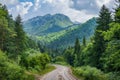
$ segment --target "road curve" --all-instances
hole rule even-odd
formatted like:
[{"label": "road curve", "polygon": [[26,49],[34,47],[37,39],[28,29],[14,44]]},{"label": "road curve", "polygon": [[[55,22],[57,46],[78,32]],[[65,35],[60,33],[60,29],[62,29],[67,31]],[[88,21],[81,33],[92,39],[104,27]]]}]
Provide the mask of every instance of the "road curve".
[{"label": "road curve", "polygon": [[77,80],[79,79],[75,79],[70,73],[70,69],[68,67],[60,65],[53,65],[57,68],[51,72],[50,72],[42,77],[38,77],[38,79],[36,80]]}]

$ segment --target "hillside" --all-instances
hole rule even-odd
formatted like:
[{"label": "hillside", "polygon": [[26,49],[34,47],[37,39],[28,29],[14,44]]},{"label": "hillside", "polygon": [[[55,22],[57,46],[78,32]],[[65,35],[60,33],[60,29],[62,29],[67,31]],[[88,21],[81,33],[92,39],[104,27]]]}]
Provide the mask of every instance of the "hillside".
[{"label": "hillside", "polygon": [[61,14],[57,14],[53,15],[48,14],[44,16],[38,16],[33,18],[29,20],[24,22],[23,24],[24,26],[24,30],[28,33],[32,35],[37,35],[37,36],[41,35],[45,35],[51,33],[57,32],[63,30],[67,27],[73,24],[70,19],[66,16]]},{"label": "hillside", "polygon": [[[78,39],[79,37],[81,43],[84,36],[85,36],[88,41],[90,38],[91,37],[94,35],[95,30],[97,23],[96,25],[96,20],[97,19],[93,18],[87,21],[87,22],[80,25],[76,25],[76,26],[73,30],[71,29],[66,30],[66,34],[65,32],[64,36],[62,36],[58,39],[57,39],[49,44],[48,46],[54,48],[55,49],[58,45],[59,47],[59,48],[63,49],[69,46],[73,46],[77,37]],[[53,45],[55,46],[52,46]]]},{"label": "hillside", "polygon": [[82,24],[76,24],[72,23],[68,17],[62,14],[48,15],[50,14],[43,16],[39,16],[31,19],[25,22],[24,23],[24,30],[33,38],[40,42],[40,44],[53,49],[60,48],[58,49],[63,49],[69,46],[73,46],[74,43],[76,38],[79,38],[81,42],[84,35],[88,41],[92,35],[93,36],[96,25],[96,18],[93,18]]}]

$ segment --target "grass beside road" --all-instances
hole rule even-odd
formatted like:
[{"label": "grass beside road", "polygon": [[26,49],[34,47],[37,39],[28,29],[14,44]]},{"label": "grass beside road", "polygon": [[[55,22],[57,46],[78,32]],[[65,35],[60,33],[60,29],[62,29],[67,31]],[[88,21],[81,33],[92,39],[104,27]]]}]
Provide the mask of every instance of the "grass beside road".
[{"label": "grass beside road", "polygon": [[72,70],[72,74],[77,78],[81,80],[84,80],[85,78],[81,76],[80,76],[74,72]]},{"label": "grass beside road", "polygon": [[72,71],[74,75],[77,75],[75,76],[81,79],[79,80],[110,80],[108,78],[108,74],[105,73],[98,69],[94,67],[88,66],[81,66],[83,67],[78,67],[72,68]]},{"label": "grass beside road", "polygon": [[54,63],[57,64],[65,66],[69,66],[66,62],[62,62],[58,61]]},{"label": "grass beside road", "polygon": [[43,75],[52,71],[57,68],[54,67],[56,66],[48,65],[45,67],[47,68],[38,73],[39,75]]},{"label": "grass beside road", "polygon": [[[26,74],[30,76],[30,80],[33,80],[35,79],[36,74],[37,75],[41,76],[50,72],[54,70],[55,68],[56,70],[55,66],[54,66],[50,64],[48,65],[47,65],[45,69],[40,71],[38,71],[34,69],[30,71],[26,71]],[[34,79],[33,79],[33,78],[34,78]]]}]

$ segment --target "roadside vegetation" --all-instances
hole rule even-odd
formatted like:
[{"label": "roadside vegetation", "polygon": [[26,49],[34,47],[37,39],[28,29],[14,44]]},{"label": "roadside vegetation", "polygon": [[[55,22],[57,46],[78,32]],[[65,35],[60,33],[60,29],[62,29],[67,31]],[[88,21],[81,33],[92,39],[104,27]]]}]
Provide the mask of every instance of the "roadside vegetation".
[{"label": "roadside vegetation", "polygon": [[[119,80],[120,78],[120,42],[120,0],[117,0],[116,2],[117,6],[114,10],[114,16],[110,11],[105,5],[103,5],[100,11],[99,16],[97,19],[97,27],[95,31],[93,38],[92,36],[89,42],[88,43],[84,34],[84,36],[82,42],[82,44],[79,40],[79,38],[76,39],[74,47],[69,46],[71,47],[66,48],[62,54],[63,55],[66,62],[72,66],[73,74],[74,74],[79,78],[85,80]],[[114,17],[114,18],[112,17],[113,15]]]},{"label": "roadside vegetation", "polygon": [[[45,52],[41,52],[39,47],[38,46],[37,42],[36,42],[29,38],[23,30],[22,21],[20,15],[17,16],[15,20],[14,21],[11,15],[10,16],[7,9],[5,5],[0,4],[0,80],[34,80],[35,78],[34,74],[38,74],[42,75],[56,68],[52,67],[54,66],[48,65],[49,64],[51,60],[50,56],[49,56],[47,51]],[[31,73],[33,74],[28,74]]]},{"label": "roadside vegetation", "polygon": [[[10,16],[7,9],[5,5],[0,4],[0,80],[34,80],[35,78],[34,74],[37,74],[42,75],[55,69],[50,63],[52,63],[64,65],[70,65],[73,73],[75,75],[79,78],[85,80],[120,80],[120,0],[116,0],[116,4],[117,4],[116,8],[114,10],[114,15],[104,4],[102,7],[100,11],[99,16],[96,20],[97,20],[97,24],[95,32],[93,37],[91,37],[90,41],[86,40],[86,35],[81,35],[84,36],[81,42],[78,37],[76,40],[74,46],[70,46],[63,50],[59,49],[49,49],[44,46],[41,46],[41,43],[30,38],[33,38],[29,36],[24,32],[20,15],[17,16],[15,20],[14,21],[11,15]],[[45,39],[49,42],[50,41],[54,40],[54,37],[50,40],[43,38],[43,40]],[[56,47],[57,44],[53,45],[52,46],[52,47]],[[61,36],[65,33],[60,33],[62,34]],[[69,36],[72,37],[68,39],[70,39],[74,37]]]},{"label": "roadside vegetation", "polygon": [[81,67],[73,68],[73,74],[74,74],[79,78],[83,80],[108,80],[108,75],[104,73],[100,70],[94,67],[87,66],[83,66]]}]

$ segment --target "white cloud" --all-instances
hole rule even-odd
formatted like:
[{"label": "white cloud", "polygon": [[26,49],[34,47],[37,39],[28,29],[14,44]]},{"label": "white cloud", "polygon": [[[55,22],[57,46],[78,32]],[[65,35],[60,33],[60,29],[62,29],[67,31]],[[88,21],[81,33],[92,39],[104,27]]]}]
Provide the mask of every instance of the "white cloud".
[{"label": "white cloud", "polygon": [[16,17],[19,13],[23,18],[25,14],[27,14],[30,9],[33,5],[32,2],[20,2],[20,3],[15,6],[17,7],[14,7],[9,10],[11,14],[14,14],[13,18],[14,17]]},{"label": "white cloud", "polygon": [[43,3],[47,3],[48,1],[48,3],[52,3],[56,0],[43,0]]},{"label": "white cloud", "polygon": [[32,2],[21,2],[19,6],[18,4],[16,7],[17,12],[20,13],[21,16],[23,16],[28,13],[28,11],[31,7],[32,6],[33,6]]},{"label": "white cloud", "polygon": [[41,7],[40,2],[40,0],[35,0],[35,2],[34,6],[35,4],[34,9],[35,11],[39,9]]},{"label": "white cloud", "polygon": [[96,0],[96,2],[100,8],[102,5],[106,5],[110,3],[112,1],[110,0]]},{"label": "white cloud", "polygon": [[[50,10],[45,10],[47,11],[43,13],[48,13],[49,11],[50,14],[54,14],[59,13],[67,15],[73,22],[77,21],[78,22],[84,22],[89,19],[96,16],[97,15],[87,14],[89,13],[85,10],[77,10],[70,7],[73,5],[73,1],[71,0],[44,0],[43,3],[45,4],[46,3],[49,9],[50,6]],[[42,10],[42,5],[40,10],[41,12]]]},{"label": "white cloud", "polygon": [[14,5],[18,3],[20,1],[16,0],[0,0],[0,3],[7,5]]},{"label": "white cloud", "polygon": [[70,8],[66,10],[63,10],[62,14],[63,13],[68,16],[69,16],[72,21],[75,22],[75,21],[80,22],[86,22],[87,20],[93,18],[91,17],[96,17],[98,15],[87,14],[87,11],[85,10],[77,11],[79,10],[71,9]]},{"label": "white cloud", "polygon": [[[12,16],[15,17],[19,14],[23,17],[24,20],[26,20],[33,17],[38,16],[42,16],[46,14],[54,14],[59,13],[67,15],[72,21],[84,22],[93,17],[96,17],[98,15],[99,11],[99,10],[103,4],[107,5],[107,7],[112,8],[111,5],[113,5],[113,1],[115,0],[87,0],[89,1],[85,0],[34,0],[31,2],[30,2],[26,2],[30,0],[26,0],[25,2],[21,2],[18,0],[0,0],[0,2],[1,2],[8,5],[13,5],[8,7],[10,8],[8,8],[10,13],[14,15]],[[32,2],[34,1],[34,3],[32,3]],[[90,5],[85,5],[88,4]]]}]

